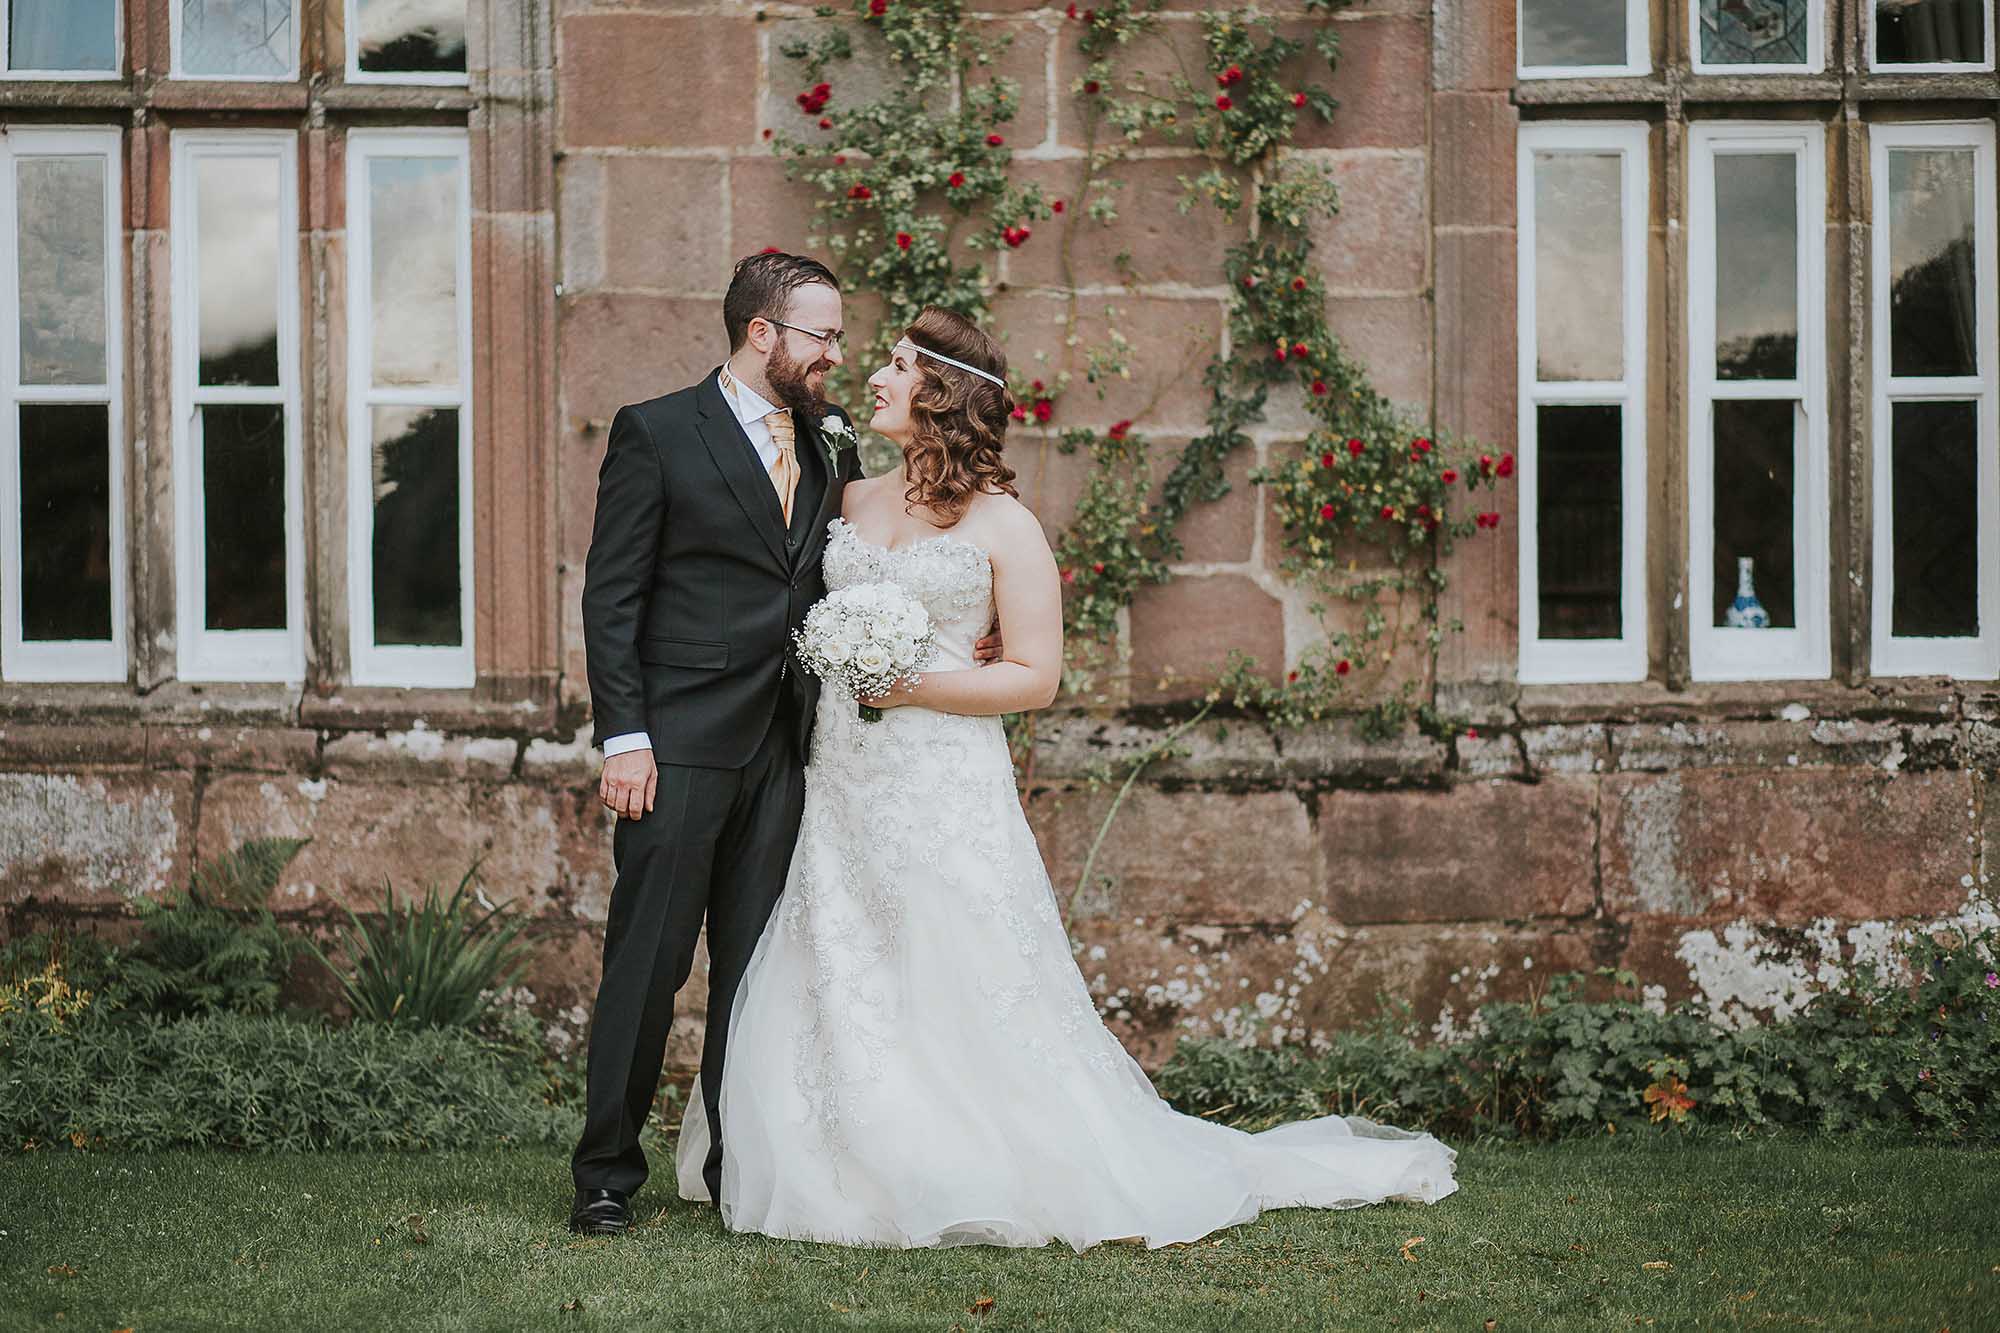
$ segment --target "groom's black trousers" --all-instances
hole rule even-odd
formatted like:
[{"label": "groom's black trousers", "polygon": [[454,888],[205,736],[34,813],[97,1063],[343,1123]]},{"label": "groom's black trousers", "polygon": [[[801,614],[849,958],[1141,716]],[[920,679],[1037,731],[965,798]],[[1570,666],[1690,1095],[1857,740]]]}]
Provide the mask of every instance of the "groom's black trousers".
[{"label": "groom's black trousers", "polygon": [[711,1197],[719,1201],[722,1151],[719,1111],[721,1077],[731,1009],[743,972],[783,888],[800,821],[804,796],[804,767],[795,747],[791,694],[785,690],[763,741],[746,767],[737,770],[660,765],[653,810],[636,820],[619,818],[612,841],[616,876],[607,914],[602,979],[595,1004],[588,1056],[586,1121],[571,1163],[576,1187],[636,1192],[649,1173],[639,1139],[657,1092],[676,994],[689,976],[699,934],[706,921],[710,962],[707,1022],[700,1077],[709,1118],[710,1148],[704,1171]]}]

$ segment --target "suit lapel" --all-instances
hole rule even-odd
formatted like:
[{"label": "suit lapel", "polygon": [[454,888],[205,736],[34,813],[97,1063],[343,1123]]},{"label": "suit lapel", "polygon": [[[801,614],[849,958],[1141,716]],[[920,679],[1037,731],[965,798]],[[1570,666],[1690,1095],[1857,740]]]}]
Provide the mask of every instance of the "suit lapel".
[{"label": "suit lapel", "polygon": [[833,458],[828,455],[826,440],[817,423],[809,420],[802,414],[794,413],[802,432],[797,438],[809,439],[824,480],[811,531],[805,534],[799,557],[799,569],[807,569],[818,558],[828,538],[828,526],[840,507],[840,484],[841,468],[837,458],[844,458],[846,450],[842,449]]},{"label": "suit lapel", "polygon": [[790,568],[783,549],[785,536],[781,510],[775,489],[766,473],[759,467],[756,451],[721,391],[717,375],[712,372],[697,391],[698,431],[712,459],[762,540],[781,567]]}]

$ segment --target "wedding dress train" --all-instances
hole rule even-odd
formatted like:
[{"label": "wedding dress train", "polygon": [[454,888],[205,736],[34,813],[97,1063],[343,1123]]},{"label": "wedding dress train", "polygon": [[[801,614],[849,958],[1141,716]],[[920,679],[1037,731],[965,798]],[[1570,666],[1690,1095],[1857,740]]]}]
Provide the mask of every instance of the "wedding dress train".
[{"label": "wedding dress train", "polygon": [[[1080,1250],[1104,1240],[1140,1237],[1151,1247],[1194,1239],[1281,1206],[1352,1207],[1392,1199],[1434,1202],[1454,1191],[1454,1151],[1431,1136],[1335,1115],[1250,1134],[1172,1111],[1101,1020],[1076,965],[1037,845],[1021,810],[1001,720],[902,707],[865,723],[852,700],[830,689],[821,694],[800,834],[784,892],[747,968],[734,1007],[720,1102],[725,1147],[720,1212],[730,1229],[842,1244],[899,1247],[981,1244],[1036,1247],[1057,1238]],[[971,644],[992,621],[991,566],[984,550],[947,533],[899,550],[874,547],[838,518],[824,556],[828,589],[892,580],[921,599],[939,628],[939,670],[971,666]],[[707,1200],[701,1169],[709,1139],[698,1082],[677,1149],[682,1196]]]}]

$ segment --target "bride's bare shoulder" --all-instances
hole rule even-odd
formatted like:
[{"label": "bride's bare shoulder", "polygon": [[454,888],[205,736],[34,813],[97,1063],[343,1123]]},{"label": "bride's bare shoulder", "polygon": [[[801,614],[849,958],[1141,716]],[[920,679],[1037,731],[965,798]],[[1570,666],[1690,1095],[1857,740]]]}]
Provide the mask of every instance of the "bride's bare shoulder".
[{"label": "bride's bare shoulder", "polygon": [[970,537],[975,535],[991,551],[1047,550],[1047,539],[1039,520],[1030,508],[1015,497],[1002,493],[980,493],[970,504],[961,525]]}]

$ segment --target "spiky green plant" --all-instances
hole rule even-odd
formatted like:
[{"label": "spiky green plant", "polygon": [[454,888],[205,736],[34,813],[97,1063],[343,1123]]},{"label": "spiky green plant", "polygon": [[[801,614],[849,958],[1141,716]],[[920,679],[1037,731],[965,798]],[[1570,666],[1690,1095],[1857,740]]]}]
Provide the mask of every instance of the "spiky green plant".
[{"label": "spiky green plant", "polygon": [[507,902],[479,911],[476,861],[447,900],[441,900],[437,884],[427,884],[422,902],[397,905],[391,884],[383,884],[384,909],[379,921],[367,921],[346,907],[350,924],[339,940],[349,966],[344,970],[314,944],[308,946],[337,979],[357,1019],[430,1027],[469,1027],[478,1020],[487,1002],[483,995],[509,986],[523,967],[529,946],[522,937],[527,918],[503,913]]}]

